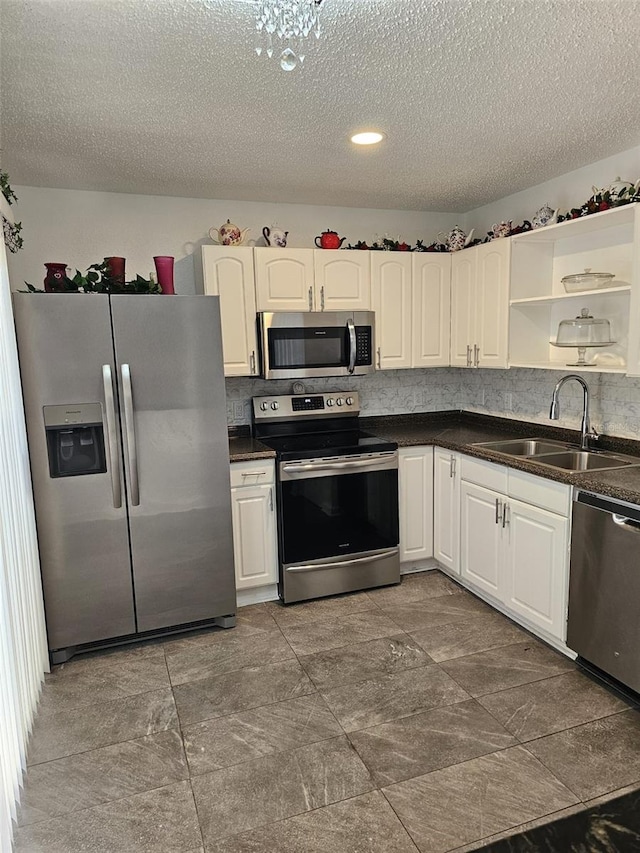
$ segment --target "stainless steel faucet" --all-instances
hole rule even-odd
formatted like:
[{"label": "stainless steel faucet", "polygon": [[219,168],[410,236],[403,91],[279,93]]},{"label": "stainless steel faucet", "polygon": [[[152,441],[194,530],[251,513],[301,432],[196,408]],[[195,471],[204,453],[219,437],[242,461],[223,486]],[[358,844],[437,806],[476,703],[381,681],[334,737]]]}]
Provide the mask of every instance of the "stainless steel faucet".
[{"label": "stainless steel faucet", "polygon": [[558,420],[560,413],[558,397],[558,393],[561,387],[569,380],[575,380],[583,387],[583,410],[581,426],[581,435],[580,448],[583,450],[589,450],[589,438],[597,439],[597,434],[595,430],[591,431],[589,416],[589,389],[587,383],[582,377],[576,374],[568,374],[561,378],[557,383],[554,389],[551,404],[549,417],[553,420]]}]

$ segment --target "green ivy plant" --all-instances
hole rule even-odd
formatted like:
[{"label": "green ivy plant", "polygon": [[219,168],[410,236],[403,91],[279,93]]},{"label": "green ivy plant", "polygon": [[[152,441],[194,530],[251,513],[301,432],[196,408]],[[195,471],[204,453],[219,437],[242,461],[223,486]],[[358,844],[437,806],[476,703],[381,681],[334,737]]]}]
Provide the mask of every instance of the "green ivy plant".
[{"label": "green ivy plant", "polygon": [[[22,227],[22,222],[13,223],[9,222],[6,218],[2,217],[3,230],[5,245],[10,252],[15,253],[19,251],[23,245],[23,239],[21,235]],[[17,197],[10,185],[8,173],[0,170],[0,191],[10,206],[17,200]]]},{"label": "green ivy plant", "polygon": [[[63,279],[57,292],[108,293],[129,293],[146,294],[161,293],[158,283],[151,279],[147,280],[138,275],[133,280],[122,283],[111,277],[108,263],[104,262],[90,265],[84,275],[78,269],[72,278],[67,276]],[[29,283],[25,282],[29,292],[45,292]]]}]

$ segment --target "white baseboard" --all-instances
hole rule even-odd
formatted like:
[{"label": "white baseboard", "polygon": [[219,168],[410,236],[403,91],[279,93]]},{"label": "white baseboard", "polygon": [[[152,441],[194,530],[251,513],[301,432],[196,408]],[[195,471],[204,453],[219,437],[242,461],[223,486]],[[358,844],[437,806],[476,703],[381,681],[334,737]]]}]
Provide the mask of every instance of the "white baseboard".
[{"label": "white baseboard", "polygon": [[278,595],[277,584],[272,584],[267,586],[257,587],[252,589],[238,590],[236,594],[238,607],[242,607],[274,600],[278,600]]},{"label": "white baseboard", "polygon": [[400,571],[401,575],[416,573],[439,568],[438,564],[435,559],[431,558],[421,561],[400,563]]}]

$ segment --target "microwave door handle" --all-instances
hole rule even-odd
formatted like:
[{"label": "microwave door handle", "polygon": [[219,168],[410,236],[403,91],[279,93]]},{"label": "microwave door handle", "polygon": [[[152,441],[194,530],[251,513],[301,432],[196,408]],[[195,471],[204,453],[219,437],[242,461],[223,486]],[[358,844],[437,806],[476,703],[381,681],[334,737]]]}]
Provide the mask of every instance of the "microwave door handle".
[{"label": "microwave door handle", "polygon": [[355,326],[352,319],[347,319],[347,328],[349,336],[349,356],[348,373],[353,374],[355,369],[356,357],[356,333]]}]

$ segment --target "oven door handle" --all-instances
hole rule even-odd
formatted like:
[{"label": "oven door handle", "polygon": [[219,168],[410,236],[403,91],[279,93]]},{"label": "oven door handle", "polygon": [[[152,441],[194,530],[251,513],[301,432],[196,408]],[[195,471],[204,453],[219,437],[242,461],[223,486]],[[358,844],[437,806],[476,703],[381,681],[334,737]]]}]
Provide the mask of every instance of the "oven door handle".
[{"label": "oven door handle", "polygon": [[396,455],[395,452],[390,452],[387,456],[377,457],[373,459],[363,460],[354,460],[343,462],[331,462],[300,464],[286,464],[281,466],[281,471],[286,474],[307,473],[318,471],[347,470],[351,469],[366,468],[374,469],[387,466],[389,462],[393,461]]},{"label": "oven door handle", "polygon": [[349,338],[349,356],[348,373],[353,375],[355,368],[357,350],[355,326],[352,319],[347,319],[347,327]]},{"label": "oven door handle", "polygon": [[399,548],[392,548],[373,555],[369,555],[352,559],[321,563],[311,563],[302,565],[286,567],[285,571],[289,573],[308,572],[312,571],[354,566],[364,563],[368,563],[383,560],[398,554]]}]

